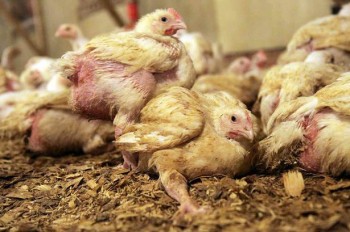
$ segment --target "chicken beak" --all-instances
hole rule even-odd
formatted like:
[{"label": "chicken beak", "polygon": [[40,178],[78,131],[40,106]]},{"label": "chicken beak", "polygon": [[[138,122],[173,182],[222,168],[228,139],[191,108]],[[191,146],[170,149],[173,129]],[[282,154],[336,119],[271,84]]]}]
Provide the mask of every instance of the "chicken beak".
[{"label": "chicken beak", "polygon": [[172,26],[173,29],[177,31],[178,30],[182,29],[186,30],[187,28],[186,24],[181,20],[176,20],[174,24]]},{"label": "chicken beak", "polygon": [[254,133],[252,129],[247,129],[241,132],[242,136],[243,136],[248,139],[248,140],[252,142],[254,139]]}]

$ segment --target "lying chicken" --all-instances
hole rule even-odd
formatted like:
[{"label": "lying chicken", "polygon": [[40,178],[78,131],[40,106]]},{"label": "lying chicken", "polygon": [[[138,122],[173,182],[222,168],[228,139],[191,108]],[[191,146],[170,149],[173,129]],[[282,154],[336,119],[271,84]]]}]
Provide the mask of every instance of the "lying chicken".
[{"label": "lying chicken", "polygon": [[343,173],[350,174],[350,145],[349,141],[350,127],[350,73],[346,73],[340,79],[318,91],[317,93],[310,97],[301,97],[289,102],[283,103],[274,113],[268,123],[268,131],[270,135],[259,143],[259,146],[262,151],[262,160],[268,168],[274,169],[281,166],[299,163],[306,171],[326,173],[337,176]]},{"label": "lying chicken", "polygon": [[[107,151],[114,147],[111,142],[114,140],[114,129],[111,123],[97,120],[91,121],[71,112],[67,106],[67,102],[69,94],[63,92],[56,94],[34,91],[22,92],[18,97],[23,97],[17,100],[8,116],[0,121],[0,155],[8,153],[20,152],[25,149],[37,154],[56,155],[73,152],[97,153]],[[12,147],[13,141],[20,141],[19,145],[16,143]]]},{"label": "lying chicken", "polygon": [[287,102],[301,96],[310,96],[316,92],[319,89],[335,81],[344,70],[342,67],[331,64],[324,64],[323,56],[324,54],[316,52],[317,53],[311,53],[305,62],[296,62],[281,66],[275,66],[268,71],[264,78],[259,92],[258,99],[254,106],[254,112],[259,113],[261,117],[262,125],[266,134],[266,126],[269,119],[272,114],[280,104]]},{"label": "lying chicken", "polygon": [[67,79],[62,77],[60,74],[55,71],[54,66],[57,60],[52,58],[46,57],[32,57],[27,63],[25,68],[23,72],[21,73],[20,78],[21,83],[25,89],[34,90],[38,90],[51,91],[56,92],[69,89],[70,83]]},{"label": "lying chicken", "polygon": [[222,61],[220,55],[216,54],[215,51],[214,45],[209,41],[199,32],[194,32],[190,33],[185,31],[179,31],[176,35],[179,39],[185,46],[187,51],[193,62],[194,67],[196,71],[197,75],[216,73],[220,71],[220,62]]},{"label": "lying chicken", "polygon": [[124,134],[117,138],[116,144],[119,149],[125,152],[139,153],[140,164],[138,168],[154,169],[159,173],[161,182],[170,196],[180,202],[180,214],[201,212],[203,210],[190,198],[187,188],[187,181],[202,176],[222,174],[232,176],[242,175],[249,171],[252,161],[252,155],[249,151],[254,137],[258,130],[254,117],[241,102],[225,92],[216,92],[203,95],[180,87],[173,87],[166,92],[151,100],[141,111],[141,122],[127,127]]},{"label": "lying chicken", "polygon": [[115,126],[116,136],[120,135],[126,126],[135,122],[138,118],[140,111],[150,98],[169,86],[181,86],[191,88],[196,77],[192,63],[182,43],[172,36],[178,30],[186,27],[180,16],[175,10],[171,8],[167,10],[157,10],[141,18],[133,31],[116,33],[97,37],[93,39],[82,49],[76,52],[70,52],[63,56],[59,63],[59,68],[64,76],[73,81],[71,102],[74,109],[79,112],[92,118],[108,120],[112,119]]},{"label": "lying chicken", "polygon": [[343,8],[338,15],[320,18],[308,23],[300,28],[294,35],[288,45],[287,50],[279,60],[279,63],[282,64],[288,63],[296,61],[303,61],[307,56],[311,52],[317,50],[329,48],[337,48],[345,51],[350,52],[350,45],[349,41],[350,31],[350,4],[348,4],[343,6]]},{"label": "lying chicken", "polygon": [[28,60],[28,61],[23,72],[22,72],[20,76],[20,80],[23,86],[27,89],[43,89],[45,88],[48,81],[50,80],[52,73],[51,73],[53,65],[55,61],[56,60],[51,58],[45,57],[33,57]]},{"label": "lying chicken", "polygon": [[240,57],[234,60],[230,65],[226,73],[219,74],[215,75],[205,75],[198,78],[194,85],[192,89],[193,90],[203,93],[207,93],[217,91],[225,91],[237,98],[248,106],[252,105],[255,101],[260,87],[265,65],[267,60],[266,55],[262,52],[258,52],[250,59],[246,57]]},{"label": "lying chicken", "polygon": [[59,38],[65,39],[69,41],[72,47],[73,51],[76,51],[83,47],[88,41],[88,40],[83,34],[81,30],[77,25],[73,24],[61,24],[55,33],[55,36]]}]

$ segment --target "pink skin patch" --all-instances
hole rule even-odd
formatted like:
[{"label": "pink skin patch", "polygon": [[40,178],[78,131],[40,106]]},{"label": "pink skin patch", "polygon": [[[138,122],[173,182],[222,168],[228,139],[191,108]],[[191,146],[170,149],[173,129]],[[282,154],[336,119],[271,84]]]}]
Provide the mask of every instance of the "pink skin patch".
[{"label": "pink skin patch", "polygon": [[41,74],[38,70],[34,70],[30,72],[29,80],[28,80],[33,86],[38,87],[42,84],[43,80],[43,78]]},{"label": "pink skin patch", "polygon": [[259,52],[255,54],[253,58],[256,63],[257,66],[262,69],[266,66],[267,62],[267,56],[265,52],[263,51],[259,51]]},{"label": "pink skin patch", "polygon": [[222,128],[229,128],[229,130],[226,135],[228,138],[236,140],[242,138],[242,137],[246,137],[246,133],[247,131],[252,129],[252,124],[251,119],[248,113],[246,113],[246,121],[237,118],[235,122],[233,122],[230,120],[226,118],[222,120],[221,119],[221,124]]},{"label": "pink skin patch", "polygon": [[45,149],[41,141],[41,136],[40,132],[39,127],[40,122],[46,112],[46,110],[40,110],[37,112],[31,117],[32,121],[31,132],[30,136],[28,140],[28,147],[32,150],[38,152],[44,151]]},{"label": "pink skin patch", "polygon": [[154,74],[155,78],[156,78],[157,84],[168,83],[170,83],[178,80],[176,73],[176,68],[175,68],[173,69],[172,69],[162,73],[158,73]]},{"label": "pink skin patch", "polygon": [[307,53],[312,53],[310,52],[314,51],[313,43],[313,39],[311,38],[308,42],[296,48],[300,49],[304,49]]},{"label": "pink skin patch", "polygon": [[271,114],[275,111],[278,106],[280,101],[280,97],[278,96],[277,96],[272,103],[271,108]]},{"label": "pink skin patch", "polygon": [[6,83],[5,87],[6,85],[6,90],[9,91],[14,91],[18,89],[18,84],[17,82],[13,80],[8,80],[7,78]]},{"label": "pink skin patch", "polygon": [[135,154],[126,152],[122,152],[123,160],[124,158],[123,168],[127,169],[131,169],[132,170],[137,168],[138,164],[139,157],[138,154]]},{"label": "pink skin patch", "polygon": [[316,113],[312,118],[306,117],[304,119],[301,123],[301,125],[304,130],[305,147],[303,151],[302,151],[300,155],[299,162],[302,167],[308,171],[313,172],[319,172],[320,168],[320,157],[319,155],[315,153],[314,147],[314,143],[318,135],[319,130],[318,125],[318,120],[322,118],[322,113]]},{"label": "pink skin patch", "polygon": [[177,20],[182,20],[182,16],[174,9],[172,8],[168,8],[168,10],[167,11],[172,14],[175,18]]},{"label": "pink skin patch", "polygon": [[[122,92],[123,88],[132,89],[131,94],[139,94],[141,99],[145,99],[153,92],[156,84],[153,75],[145,71],[141,70],[129,75],[125,75],[125,69],[127,66],[117,62],[96,60],[89,55],[85,55],[77,60],[77,71],[75,76],[69,77],[73,84],[72,98],[71,102],[74,108],[83,114],[98,119],[109,120],[113,119],[118,109],[118,101],[120,97],[128,97],[126,96],[121,96],[120,92]],[[140,109],[142,106],[135,105],[134,109]],[[119,134],[117,130],[115,134]]]}]

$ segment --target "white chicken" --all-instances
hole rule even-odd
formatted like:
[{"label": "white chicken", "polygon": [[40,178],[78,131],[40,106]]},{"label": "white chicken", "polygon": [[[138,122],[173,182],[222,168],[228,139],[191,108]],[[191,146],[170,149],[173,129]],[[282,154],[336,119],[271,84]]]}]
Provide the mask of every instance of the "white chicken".
[{"label": "white chicken", "polygon": [[76,51],[83,47],[88,41],[88,39],[84,36],[82,31],[77,25],[73,24],[63,24],[59,26],[60,27],[56,30],[55,35],[56,37],[68,40],[72,47],[73,51]]},{"label": "white chicken", "polygon": [[212,43],[205,38],[202,34],[198,32],[194,32],[190,33],[184,30],[180,30],[176,35],[185,46],[188,53],[192,61],[197,74],[197,75],[201,75],[206,74],[215,73],[219,72],[221,68],[222,58],[221,50],[219,45]]},{"label": "white chicken", "polygon": [[349,41],[350,31],[350,4],[348,4],[343,6],[342,10],[336,15],[329,16],[317,19],[308,23],[300,28],[293,36],[287,47],[287,51],[280,57],[278,63],[283,64],[292,62],[297,61],[303,61],[307,56],[312,51],[330,48],[335,48],[349,52],[350,52],[350,45]]},{"label": "white chicken", "polygon": [[344,68],[331,64],[322,63],[327,60],[324,53],[315,52],[310,54],[306,61],[307,62],[295,62],[283,66],[281,65],[271,68],[267,73],[264,78],[259,92],[258,99],[254,106],[254,112],[260,114],[263,128],[266,134],[266,126],[269,119],[273,112],[283,103],[294,99],[301,96],[310,96],[323,87],[335,81],[340,74],[344,72]]},{"label": "white chicken", "polygon": [[247,57],[240,57],[235,59],[230,65],[226,72],[221,74],[211,75],[204,75],[199,77],[195,83],[192,89],[193,90],[203,93],[207,93],[217,91],[225,91],[229,93],[247,105],[250,106],[255,102],[261,83],[265,70],[265,66],[267,59],[265,52],[259,51],[250,59]]},{"label": "white chicken", "polygon": [[220,174],[232,176],[242,175],[249,171],[252,163],[251,144],[258,129],[254,116],[246,109],[245,105],[227,93],[223,92],[217,92],[203,95],[180,87],[173,87],[164,93],[151,100],[141,111],[141,122],[127,127],[124,134],[116,139],[117,148],[125,152],[131,152],[136,156],[139,151],[139,168],[154,169],[160,174],[160,179],[168,194],[180,203],[180,214],[197,213],[203,210],[190,198],[187,188],[187,181],[205,175],[213,175]]}]

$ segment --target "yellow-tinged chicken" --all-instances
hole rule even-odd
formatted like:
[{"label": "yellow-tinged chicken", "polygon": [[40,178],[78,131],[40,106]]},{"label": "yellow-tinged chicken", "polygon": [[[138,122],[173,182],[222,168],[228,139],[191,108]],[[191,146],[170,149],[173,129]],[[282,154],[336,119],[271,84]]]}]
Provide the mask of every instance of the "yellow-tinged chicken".
[{"label": "yellow-tinged chicken", "polygon": [[220,71],[222,60],[222,56],[218,49],[216,49],[214,44],[207,40],[202,34],[198,32],[194,32],[190,33],[185,31],[180,31],[176,34],[179,39],[185,46],[189,56],[190,56],[197,74],[198,75],[216,73]]},{"label": "yellow-tinged chicken", "polygon": [[66,53],[59,62],[59,68],[64,76],[72,81],[72,105],[75,110],[89,117],[99,119],[112,120],[116,128],[116,136],[120,135],[126,126],[133,123],[138,119],[139,113],[148,100],[170,86],[182,86],[188,88],[192,87],[196,76],[191,59],[187,54],[184,46],[177,38],[173,37],[177,30],[186,28],[181,16],[173,9],[157,10],[140,18],[133,31],[115,33],[99,36],[88,42],[80,51]]},{"label": "yellow-tinged chicken", "polygon": [[126,127],[124,134],[117,138],[116,143],[118,149],[129,154],[137,161],[137,154],[140,161],[139,168],[154,169],[159,173],[161,182],[170,196],[180,202],[180,214],[200,212],[202,209],[191,199],[187,190],[187,181],[205,175],[213,175],[220,174],[234,176],[245,174],[250,169],[252,162],[251,145],[258,128],[253,115],[246,109],[245,105],[226,92],[220,92],[201,94],[179,87],[173,87],[166,92],[151,100],[142,110],[139,123]]},{"label": "yellow-tinged chicken", "polygon": [[[112,143],[114,136],[114,128],[111,122],[96,120],[89,120],[71,111],[68,106],[68,91],[65,92],[53,93],[45,91],[28,91],[23,91],[13,92],[8,101],[12,100],[12,104],[6,109],[3,109],[0,104],[0,157],[9,153],[23,152],[23,148],[33,153],[49,155],[57,155],[72,152],[99,153],[110,150],[115,146]],[[5,94],[0,96],[0,102],[4,99]],[[5,118],[1,117],[6,113]]]},{"label": "yellow-tinged chicken", "polygon": [[350,4],[348,4],[343,6],[343,8],[338,15],[334,15],[321,18],[315,20],[308,23],[300,28],[293,36],[287,47],[287,51],[280,57],[279,62],[281,64],[289,63],[296,61],[303,61],[307,56],[311,52],[317,50],[331,48],[335,48],[349,52],[350,52],[350,43],[349,39],[350,35]]},{"label": "yellow-tinged chicken", "polygon": [[266,126],[269,119],[272,114],[282,103],[287,102],[301,96],[310,96],[320,89],[336,80],[340,74],[344,72],[344,68],[331,64],[321,63],[325,61],[318,57],[324,54],[314,54],[312,53],[306,62],[296,62],[285,65],[275,66],[268,71],[264,78],[259,92],[258,99],[254,107],[255,111],[260,113],[263,128],[266,134]]},{"label": "yellow-tinged chicken", "polygon": [[335,82],[323,88],[310,97],[301,97],[289,102],[285,102],[274,112],[269,121],[267,128],[270,136],[259,142],[259,147],[262,153],[262,161],[268,168],[273,169],[286,165],[294,165],[297,163],[302,167],[308,171],[326,173],[336,176],[344,173],[350,175],[350,145],[349,141],[350,127],[350,73],[345,73]]},{"label": "yellow-tinged chicken", "polygon": [[72,89],[71,105],[75,110],[88,117],[97,119],[112,120],[115,127],[115,136],[117,137],[123,132],[124,128],[138,120],[139,114],[144,105],[154,96],[172,86],[181,86],[187,88],[192,88],[196,75],[192,62],[183,44],[173,36],[179,29],[187,28],[180,15],[174,9],[170,8],[166,10],[157,10],[142,17],[137,23],[133,31],[114,33],[97,37],[88,42],[80,51],[66,53],[59,62],[59,68],[63,76],[67,77],[73,84]]},{"label": "yellow-tinged chicken", "polygon": [[193,86],[192,90],[203,93],[207,93],[217,91],[225,91],[237,98],[248,106],[252,105],[255,101],[260,87],[263,74],[265,72],[264,68],[267,60],[265,53],[261,51],[253,55],[252,59],[245,57],[240,57],[234,60],[230,65],[226,72],[221,74],[211,75],[204,75],[199,77]]}]

